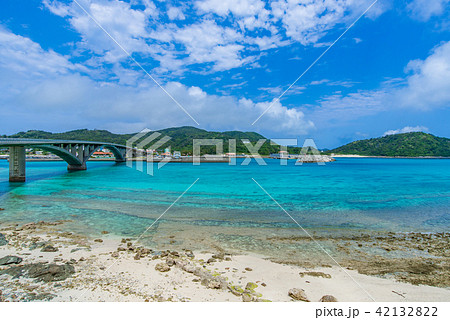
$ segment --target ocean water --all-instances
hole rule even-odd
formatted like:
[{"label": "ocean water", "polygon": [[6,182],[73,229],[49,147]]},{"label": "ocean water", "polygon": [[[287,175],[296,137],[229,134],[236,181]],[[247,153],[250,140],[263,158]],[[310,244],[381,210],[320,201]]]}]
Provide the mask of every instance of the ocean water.
[{"label": "ocean water", "polygon": [[[273,200],[277,201],[300,225],[313,234],[323,234],[331,237],[339,234],[388,231],[401,232],[417,231],[424,232],[448,232],[450,225],[450,159],[393,159],[339,158],[336,162],[321,166],[314,164],[294,165],[293,161],[282,167],[279,160],[268,159],[265,166],[257,165],[254,160],[248,165],[231,166],[225,163],[211,163],[198,165],[169,163],[157,171],[156,167],[152,176],[121,164],[110,162],[89,162],[87,171],[67,172],[65,162],[27,162],[27,183],[8,183],[8,162],[0,159],[0,209],[0,223],[60,220],[70,220],[66,227],[73,231],[97,236],[104,230],[121,237],[137,237],[166,212],[145,234],[142,241],[155,246],[175,245],[203,249],[217,246],[265,253],[278,249],[266,239],[305,234]],[[196,180],[195,184],[174,204],[178,197]],[[255,182],[256,180],[270,195],[266,194]]]}]

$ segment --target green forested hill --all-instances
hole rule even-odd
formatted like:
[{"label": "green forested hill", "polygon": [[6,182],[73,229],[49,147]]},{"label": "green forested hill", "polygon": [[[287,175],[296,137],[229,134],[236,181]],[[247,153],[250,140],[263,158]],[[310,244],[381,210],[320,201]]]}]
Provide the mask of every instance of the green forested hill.
[{"label": "green forested hill", "polygon": [[[354,154],[370,156],[398,156],[417,157],[421,156],[450,157],[450,139],[446,138],[437,137],[433,135],[421,132],[408,133],[384,136],[385,137],[356,141],[332,150],[324,152],[326,154]],[[172,137],[170,141],[160,148],[171,146],[172,151],[180,151],[185,154],[192,154],[192,143],[193,139],[222,139],[224,143],[224,152],[228,152],[228,139],[236,139],[237,145],[237,153],[250,153],[240,139],[249,139],[253,144],[260,139],[264,139],[263,135],[253,132],[230,131],[224,132],[214,132],[186,126],[187,127],[181,127],[158,130],[162,135],[166,135]],[[9,136],[11,138],[48,139],[79,140],[108,142],[121,144],[125,144],[134,134],[115,134],[105,130],[94,130],[83,129],[59,133],[55,133],[33,130],[22,132]],[[260,155],[267,155],[271,153],[275,153],[279,151],[279,147],[270,145],[268,140],[260,150]],[[215,147],[202,146],[201,153],[215,153]],[[290,153],[298,153],[300,148],[289,148]]]},{"label": "green forested hill", "polygon": [[[224,132],[213,132],[187,126],[181,127],[164,129],[156,131],[171,138],[172,139],[160,148],[171,146],[172,151],[179,151],[190,154],[192,153],[192,149],[193,139],[222,139],[224,144],[224,152],[228,152],[228,139],[236,139],[237,147],[237,153],[248,153],[248,150],[240,139],[249,139],[253,144],[260,139],[264,139],[263,135],[253,132],[230,131]],[[105,130],[94,130],[83,129],[59,133],[54,133],[42,131],[32,130],[25,132],[21,132],[7,137],[10,138],[47,139],[79,140],[90,141],[95,141],[116,143],[125,145],[127,140],[131,138],[134,134],[115,134]],[[268,140],[259,151],[263,155],[267,155],[271,153],[280,151],[278,147],[270,145]],[[201,146],[201,153],[215,153],[215,147]]]},{"label": "green forested hill", "polygon": [[328,154],[353,154],[369,156],[395,156],[418,157],[424,156],[441,157],[450,157],[450,139],[446,138],[437,137],[431,134],[420,132],[413,132],[411,133],[407,133],[383,136],[384,137],[356,141],[326,152]]}]

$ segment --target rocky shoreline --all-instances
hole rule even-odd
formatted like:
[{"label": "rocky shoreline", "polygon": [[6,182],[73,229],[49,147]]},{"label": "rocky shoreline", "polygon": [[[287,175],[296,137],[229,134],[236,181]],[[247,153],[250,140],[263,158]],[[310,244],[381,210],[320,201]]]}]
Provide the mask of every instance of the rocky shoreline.
[{"label": "rocky shoreline", "polygon": [[[313,236],[317,242],[330,241],[340,258],[340,264],[349,269],[354,269],[362,274],[387,277],[403,282],[419,285],[427,285],[445,288],[450,288],[450,233],[443,232],[435,233],[420,233],[416,232],[402,233],[387,232],[378,234],[363,234],[352,236],[339,236],[333,237]],[[270,239],[278,243],[311,242],[311,238],[304,236],[295,236],[293,237],[275,237]],[[294,260],[278,259],[271,259],[276,262],[311,267],[308,263],[300,263]]]},{"label": "rocky shoreline", "polygon": [[[346,272],[336,266],[299,264],[292,261],[280,261],[252,255],[238,255],[220,250],[216,252],[194,252],[188,248],[164,250],[142,246],[131,238],[118,238],[103,230],[101,238],[92,239],[63,230],[62,226],[68,221],[57,221],[4,226],[0,231],[0,301],[242,301],[246,302],[283,301],[371,301],[370,297],[352,287],[352,280],[358,282],[378,301],[420,301],[426,299],[433,301],[450,301],[448,266],[449,259],[448,234],[390,234],[375,240],[371,237],[361,236],[335,240],[338,250],[351,250],[353,259],[341,262],[346,268]],[[408,258],[402,259],[373,258],[362,249],[369,247],[379,247],[386,252],[395,250],[426,251],[430,256],[428,260]],[[278,242],[310,241],[303,237],[276,238]]]}]

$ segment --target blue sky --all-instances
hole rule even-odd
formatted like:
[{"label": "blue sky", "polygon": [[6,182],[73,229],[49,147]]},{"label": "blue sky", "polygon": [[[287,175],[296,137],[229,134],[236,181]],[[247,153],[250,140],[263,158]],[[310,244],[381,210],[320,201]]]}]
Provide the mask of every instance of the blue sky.
[{"label": "blue sky", "polygon": [[[31,129],[62,131],[82,128],[105,129],[115,132],[136,132],[146,128],[155,130],[167,127],[190,125],[210,130],[232,130],[257,131],[271,138],[313,138],[319,147],[330,148],[355,140],[395,133],[421,130],[441,136],[450,137],[450,0],[378,0],[360,20],[356,20],[375,0],[280,0],[268,2],[257,0],[199,0],[195,1],[105,0],[2,0],[0,14],[0,93],[1,134],[8,134]],[[304,76],[278,100],[280,95],[355,21],[357,21]],[[149,74],[140,69],[124,51],[128,52]],[[103,30],[115,38],[116,44]],[[103,31],[91,17],[102,26]]]}]

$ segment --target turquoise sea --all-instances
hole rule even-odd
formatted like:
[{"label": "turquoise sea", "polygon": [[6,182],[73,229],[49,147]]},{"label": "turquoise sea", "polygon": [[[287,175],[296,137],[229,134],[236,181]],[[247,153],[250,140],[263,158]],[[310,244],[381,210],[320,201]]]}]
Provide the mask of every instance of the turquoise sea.
[{"label": "turquoise sea", "polygon": [[215,246],[261,252],[274,249],[263,240],[276,236],[303,234],[288,216],[253,180],[258,182],[298,223],[315,234],[338,235],[336,234],[386,231],[403,232],[413,231],[430,232],[448,231],[450,226],[450,159],[401,159],[340,158],[335,162],[320,166],[316,164],[295,165],[290,161],[287,166],[281,166],[279,160],[268,159],[265,166],[258,166],[254,160],[247,166],[231,166],[225,163],[211,163],[199,165],[169,163],[151,176],[122,164],[111,162],[89,162],[87,171],[68,173],[64,162],[27,162],[27,183],[8,183],[8,162],[0,159],[0,209],[0,223],[60,220],[71,220],[66,228],[97,237],[104,229],[117,236],[136,237],[152,224],[194,181],[198,180],[186,194],[178,200],[144,236],[142,240],[156,246],[170,245],[189,246],[199,249]]}]

